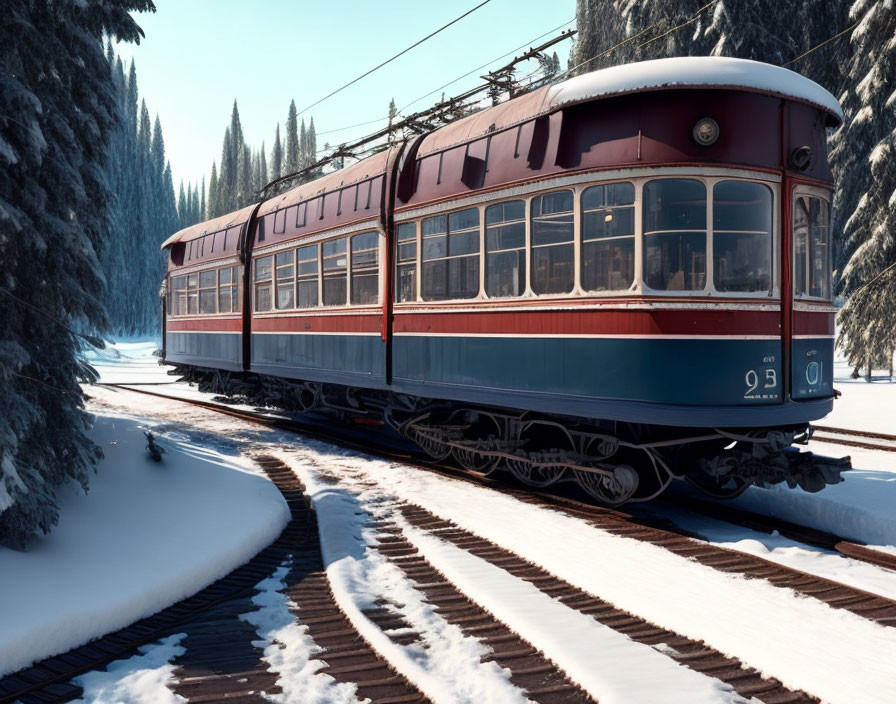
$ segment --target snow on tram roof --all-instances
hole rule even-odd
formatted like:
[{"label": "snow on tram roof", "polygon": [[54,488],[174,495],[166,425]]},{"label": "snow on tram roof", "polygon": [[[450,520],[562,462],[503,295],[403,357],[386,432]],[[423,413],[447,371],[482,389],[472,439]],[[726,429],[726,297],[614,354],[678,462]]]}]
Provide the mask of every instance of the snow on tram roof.
[{"label": "snow on tram roof", "polygon": [[836,98],[823,87],[802,75],[781,67],[751,60],[723,57],[678,57],[652,60],[615,66],[580,75],[550,87],[546,102],[553,108],[599,98],[651,89],[693,87],[710,88],[738,88],[781,95],[810,103],[827,111],[842,121],[843,112]]}]

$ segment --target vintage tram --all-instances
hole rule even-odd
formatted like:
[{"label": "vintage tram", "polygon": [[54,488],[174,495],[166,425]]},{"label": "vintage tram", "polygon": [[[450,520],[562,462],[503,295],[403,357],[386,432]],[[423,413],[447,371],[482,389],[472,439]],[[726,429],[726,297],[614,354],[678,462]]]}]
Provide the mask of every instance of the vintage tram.
[{"label": "vintage tram", "polygon": [[165,289],[164,361],[187,368],[221,391],[265,387],[293,409],[330,408],[360,417],[382,419],[438,459],[448,457],[483,474],[504,468],[529,485],[544,486],[570,478],[608,505],[653,497],[680,477],[717,496],[733,496],[751,484],[790,483],[812,491],[839,480],[843,464],[792,449],[808,435],[808,424],[831,411],[834,394],[830,224],[831,175],[826,156],[826,130],[843,118],[836,99],[815,83],[783,68],[739,59],[688,56],[603,69],[546,86],[420,136],[397,141],[368,158],[270,199],[175,233],[163,245],[170,255]]}]

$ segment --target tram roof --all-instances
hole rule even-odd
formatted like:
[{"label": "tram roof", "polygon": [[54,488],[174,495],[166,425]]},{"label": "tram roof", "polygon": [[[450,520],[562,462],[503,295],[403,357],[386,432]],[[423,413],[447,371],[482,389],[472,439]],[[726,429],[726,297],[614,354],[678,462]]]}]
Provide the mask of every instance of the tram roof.
[{"label": "tram roof", "polygon": [[[842,121],[843,112],[836,98],[823,87],[802,75],[781,67],[750,60],[725,57],[675,57],[619,65],[579,75],[554,85],[545,86],[519,97],[468,116],[425,135],[417,154],[424,156],[580,103],[641,92],[676,89],[732,89],[784,97],[815,106],[828,114],[828,123],[833,126]],[[387,153],[381,152],[359,162],[306,183],[265,201],[258,212],[260,216],[330,191],[382,175],[386,168]],[[247,221],[254,205],[184,229],[170,236],[161,248]]]},{"label": "tram roof", "polygon": [[827,112],[832,126],[842,121],[843,112],[836,98],[823,87],[802,75],[781,67],[750,60],[725,57],[678,57],[652,60],[615,66],[579,75],[554,85],[545,86],[520,97],[461,119],[428,135],[419,149],[419,155],[431,154],[488,134],[576,104],[641,92],[676,89],[731,89],[779,96],[810,104]]}]

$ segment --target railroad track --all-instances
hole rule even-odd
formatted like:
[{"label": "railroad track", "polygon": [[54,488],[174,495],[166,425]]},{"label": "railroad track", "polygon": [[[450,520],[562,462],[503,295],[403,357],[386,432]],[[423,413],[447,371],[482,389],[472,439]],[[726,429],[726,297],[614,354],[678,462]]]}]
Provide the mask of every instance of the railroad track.
[{"label": "railroad track", "polygon": [[259,692],[276,692],[276,676],[261,659],[262,652],[251,643],[259,637],[239,616],[254,609],[249,597],[256,592],[255,585],[286,563],[290,565],[286,579],[288,596],[301,610],[300,622],[308,627],[308,633],[323,650],[314,657],[327,661],[324,671],[337,682],[356,686],[359,699],[368,698],[376,704],[393,704],[429,701],[426,697],[375,653],[337,607],[323,570],[314,512],[307,505],[302,485],[291,470],[274,458],[258,457],[257,462],[282,493],[290,508],[292,518],[276,541],[245,564],[198,593],[136,623],[63,654],[47,658],[22,671],[0,678],[0,701],[27,704],[66,702],[82,696],[82,688],[70,681],[77,676],[135,654],[138,647],[175,633],[185,633],[186,652],[174,662],[180,669],[175,691],[193,703],[226,700],[238,702],[265,702]]},{"label": "railroad track", "polygon": [[[353,683],[376,703],[426,701],[426,697],[373,651],[334,604],[321,563],[313,511],[308,509],[301,485],[291,471],[276,458],[266,457],[258,461],[287,498],[294,517],[280,539],[247,564],[195,596],[119,632],[0,680],[0,701],[34,702],[67,701],[81,694],[70,678],[134,653],[136,647],[171,633],[186,632],[186,652],[175,664],[179,665],[177,692],[194,703],[225,698],[236,701],[259,701],[257,691],[276,692],[275,675],[269,672],[245,624],[237,622],[239,614],[249,610],[248,600],[256,583],[289,560],[288,593],[308,622],[309,632],[326,649],[318,657],[328,663],[325,671],[338,681]],[[469,482],[491,486],[524,501],[571,515],[613,533],[649,542],[719,570],[761,578],[890,627],[896,627],[896,602],[758,558],[693,540],[673,526],[642,520],[622,511],[601,508],[560,494],[536,493],[500,478],[484,477],[454,467],[438,465],[409,456],[406,449],[389,449],[374,453]],[[416,505],[404,503],[396,509],[406,522],[477,556],[526,581],[564,605],[645,645],[662,646],[685,666],[727,683],[743,696],[774,704],[817,701],[805,692],[791,690],[700,643],[626,613],[534,566],[525,559],[454,525]],[[442,616],[468,635],[482,640],[492,652],[489,658],[510,671],[510,681],[540,703],[591,700],[554,662],[470,600],[412,546],[394,521],[380,521],[377,525],[377,550],[398,565]],[[333,426],[310,425],[288,418],[260,414],[205,401],[179,398],[153,390],[113,387],[187,403],[255,423],[306,435],[370,454],[372,448],[365,442],[333,432]],[[364,614],[383,630],[396,632],[398,641],[415,638],[393,611],[385,609]],[[236,636],[222,672],[218,628]],[[883,554],[863,555],[863,546],[853,545],[860,550],[850,556],[870,562]],[[837,536],[809,535],[811,544],[830,543]]]},{"label": "railroad track", "polygon": [[[697,537],[668,522],[658,524],[656,519],[639,517],[633,513],[598,506],[564,492],[523,487],[513,480],[499,475],[483,476],[475,472],[429,460],[400,442],[377,443],[376,436],[366,432],[359,436],[356,428],[342,428],[338,425],[306,422],[300,418],[289,418],[232,408],[223,404],[195,399],[186,399],[143,388],[131,388],[127,385],[104,385],[110,387],[187,403],[251,422],[306,435],[346,448],[396,461],[476,484],[489,486],[527,502],[549,507],[586,520],[619,521],[624,524],[660,529],[668,535],[689,538]],[[697,499],[689,502],[689,507],[716,518],[768,533],[776,531],[795,540],[838,552],[848,557],[880,567],[896,570],[896,556],[871,549],[860,543],[804,526],[734,508],[727,504],[717,504]],[[744,559],[758,560],[764,565],[773,565],[804,577],[811,576],[797,570],[782,567],[758,557],[744,556]],[[735,551],[712,546],[712,550],[723,551],[729,557],[740,554]],[[896,436],[868,433],[871,437],[892,438],[896,441]]]},{"label": "railroad track", "polygon": [[867,431],[861,431],[822,425],[813,425],[814,432],[812,438],[817,441],[852,447],[889,452],[896,452],[896,435]]}]

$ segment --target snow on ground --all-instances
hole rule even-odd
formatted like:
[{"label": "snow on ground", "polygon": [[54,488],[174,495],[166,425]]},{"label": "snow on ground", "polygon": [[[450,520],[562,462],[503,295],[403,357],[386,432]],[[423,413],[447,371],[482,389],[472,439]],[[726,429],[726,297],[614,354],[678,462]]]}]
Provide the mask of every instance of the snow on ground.
[{"label": "snow on ground", "polygon": [[[394,464],[338,455],[322,456],[323,447],[308,443],[313,448],[284,455],[303,476],[313,480],[306,466],[324,463],[337,471],[342,481],[350,470],[375,481],[389,494],[422,506],[427,510],[528,559],[582,589],[661,626],[711,645],[793,688],[804,689],[831,703],[891,702],[892,684],[896,679],[896,631],[759,580],[722,572],[670,553],[657,546],[611,534],[550,510],[530,505],[483,487],[473,489],[467,484]],[[312,490],[321,517],[330,511],[323,499],[337,500],[343,489],[325,486]]]},{"label": "snow on ground", "polygon": [[[384,503],[382,494],[374,489],[367,491],[360,487],[353,491],[321,479],[315,472],[301,472],[301,476],[313,501],[318,521],[322,551],[331,587],[338,605],[368,642],[436,704],[489,702],[493,704],[526,702],[525,694],[509,681],[509,674],[493,662],[481,662],[488,650],[478,639],[467,636],[456,626],[449,623],[424,598],[402,571],[376,550],[375,531],[367,526],[375,512],[391,515],[389,505]],[[420,637],[417,642],[404,646],[393,641],[362,612],[381,604],[402,618]],[[311,451],[310,458],[320,457],[317,451]]]},{"label": "snow on ground", "polygon": [[[399,668],[436,702],[520,701],[523,694],[499,678],[483,681],[483,668],[501,672],[493,662],[484,667],[479,661],[488,650],[453,626],[446,626],[401,573],[376,554],[376,536],[365,527],[366,516],[382,520],[394,520],[427,559],[468,596],[549,657],[576,682],[601,702],[648,703],[663,702],[690,704],[742,701],[729,686],[684,667],[650,646],[641,645],[546,595],[529,583],[519,579],[477,557],[414,528],[394,512],[394,497],[368,480],[394,470],[389,464],[337,451],[330,455],[325,445],[313,444],[313,448],[279,453],[301,476],[317,512],[328,574],[338,600],[356,625],[366,620],[359,610],[385,594],[415,631],[421,633],[426,650],[411,656],[419,661],[424,652],[431,652],[432,663],[418,663],[438,677],[434,679],[416,671],[411,662]],[[360,628],[371,643],[394,663],[396,645],[364,625]],[[374,563],[374,570],[365,569],[365,563]],[[333,476],[340,478],[338,486],[332,485]]]},{"label": "snow on ground", "polygon": [[[729,685],[691,670],[651,647],[645,646],[544,594],[530,583],[513,576],[500,568],[451,544],[406,524],[404,533],[436,569],[449,576],[452,581],[476,602],[557,663],[592,696],[603,704],[622,704],[663,702],[667,704],[697,704],[701,702],[743,701]],[[594,661],[599,652],[599,663]]]},{"label": "snow on ground", "polygon": [[106,454],[91,479],[89,495],[71,483],[59,491],[60,523],[49,535],[36,539],[28,552],[0,549],[0,675],[15,671],[39,659],[65,651],[138,620],[192,594],[241,565],[277,537],[290,518],[288,507],[276,487],[253,470],[250,461],[168,437],[160,440],[168,452],[158,464],[147,457],[143,429],[152,425],[112,413],[100,416],[89,434]]},{"label": "snow on ground", "polygon": [[[835,401],[832,413],[817,422],[818,424],[862,431],[896,434],[896,380],[877,378],[869,383],[862,379],[851,379],[852,370],[839,355],[835,360],[835,388],[843,395]],[[896,458],[890,467],[896,472]]]},{"label": "snow on ground", "polygon": [[258,608],[254,611],[241,615],[242,619],[254,626],[261,640],[253,643],[264,651],[263,660],[269,664],[268,670],[279,674],[276,684],[282,689],[282,693],[274,694],[263,693],[267,699],[278,704],[357,704],[356,684],[338,683],[329,675],[317,672],[327,664],[314,656],[324,650],[307,635],[308,627],[298,623],[291,610],[299,609],[283,592],[286,586],[284,579],[289,572],[290,564],[288,559],[273,575],[256,585],[257,592],[251,600]]},{"label": "snow on ground", "polygon": [[896,572],[843,556],[838,553],[817,548],[783,537],[775,531],[772,535],[755,531],[698,514],[680,510],[667,505],[661,509],[662,516],[670,519],[678,526],[718,546],[743,552],[805,572],[829,579],[891,599],[896,600]]},{"label": "snow on ground", "polygon": [[187,634],[181,633],[169,636],[154,644],[139,648],[140,655],[110,663],[105,669],[92,671],[75,678],[73,682],[84,689],[82,698],[73,704],[180,704],[188,701],[170,690],[167,686],[177,681],[174,675],[175,666],[170,661],[186,652],[179,643]]},{"label": "snow on ground", "polygon": [[[351,456],[319,443],[308,442],[284,459],[309,467],[336,467],[342,480],[351,475],[376,481],[387,494],[412,501],[539,564],[563,578],[657,624],[706,642],[794,688],[803,688],[829,702],[887,701],[896,675],[896,634],[883,627],[757,580],[742,580],[670,554],[662,549],[610,535],[550,511],[526,505],[483,488],[478,489],[404,467]],[[847,474],[846,482],[815,494],[779,487],[769,490],[751,489],[736,501],[744,507],[875,544],[896,553],[896,454],[812,442],[811,449],[825,455],[852,455],[857,470]],[[321,515],[331,515],[355,529],[340,528],[327,562],[342,565],[330,573],[344,596],[381,592],[388,582],[373,575],[374,546],[361,550],[357,535],[376,542],[367,534],[357,498],[335,486],[321,486],[317,498]],[[717,525],[707,537],[777,560],[880,592],[884,571],[874,574],[849,567],[833,567],[825,553],[801,554],[798,546],[736,528],[728,535]],[[301,444],[302,440],[266,429],[248,428],[245,424],[171,402],[96,388],[90,391],[103,403],[126,404],[160,417],[177,412],[179,418],[197,427],[238,436],[270,449]],[[838,364],[837,387],[845,392],[832,417],[819,423],[851,428],[896,432],[889,423],[896,398],[896,384],[845,381],[848,369]],[[398,648],[380,633],[381,642],[370,639],[376,648]],[[582,555],[601,555],[600,560],[582,560]],[[412,668],[421,666],[404,653]]]},{"label": "snow on ground", "polygon": [[108,344],[104,350],[89,348],[82,355],[96,370],[100,375],[100,380],[105,383],[128,383],[135,384],[154,383],[171,383],[176,381],[177,377],[170,376],[166,373],[173,367],[159,365],[159,358],[153,354],[159,347],[159,340],[155,338],[137,339]]}]

